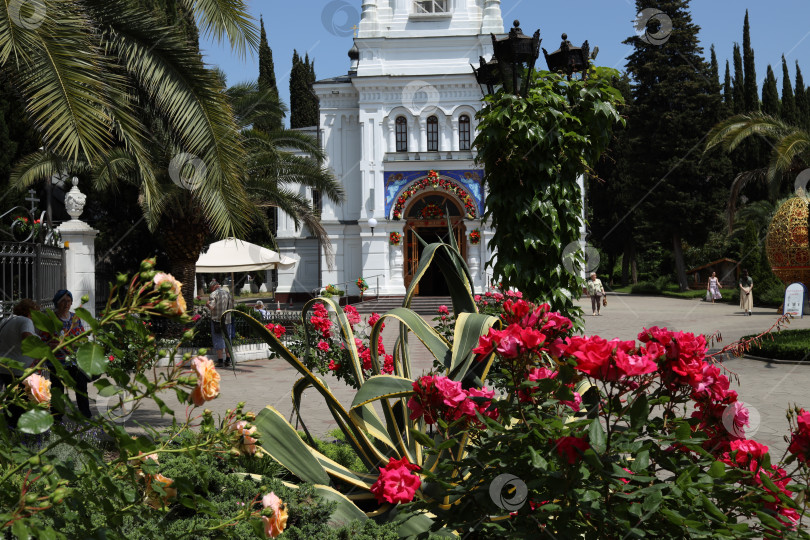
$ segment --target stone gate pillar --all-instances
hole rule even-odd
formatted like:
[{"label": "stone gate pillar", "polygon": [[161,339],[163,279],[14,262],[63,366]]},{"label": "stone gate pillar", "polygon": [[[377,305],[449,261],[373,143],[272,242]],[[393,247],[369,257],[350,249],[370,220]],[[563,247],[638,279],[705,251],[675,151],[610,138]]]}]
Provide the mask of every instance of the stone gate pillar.
[{"label": "stone gate pillar", "polygon": [[66,288],[72,293],[74,300],[74,308],[78,306],[83,295],[89,295],[89,302],[83,306],[95,317],[96,296],[95,277],[95,238],[99,231],[95,230],[86,223],[78,219],[82,212],[85,205],[86,195],[80,192],[77,186],[79,178],[73,177],[72,182],[73,186],[65,198],[65,204],[68,214],[73,218],[57,228],[66,249],[65,254],[65,276]]}]

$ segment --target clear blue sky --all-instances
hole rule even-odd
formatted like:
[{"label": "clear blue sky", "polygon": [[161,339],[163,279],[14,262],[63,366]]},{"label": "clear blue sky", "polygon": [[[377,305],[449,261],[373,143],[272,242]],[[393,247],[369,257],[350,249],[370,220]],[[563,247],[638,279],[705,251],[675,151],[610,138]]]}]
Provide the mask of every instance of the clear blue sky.
[{"label": "clear blue sky", "polygon": [[[731,61],[733,42],[742,43],[742,28],[745,11],[749,11],[752,40],[760,89],[768,63],[773,66],[781,95],[781,55],[785,54],[790,71],[791,82],[795,84],[795,61],[799,61],[806,85],[810,83],[810,0],[692,0],[691,5],[692,20],[701,27],[699,37],[708,59],[710,45],[714,43],[720,65],[721,83],[726,58]],[[289,104],[289,77],[293,49],[314,59],[317,79],[346,74],[349,66],[347,52],[352,45],[352,27],[359,19],[361,0],[247,0],[253,16],[263,15],[269,44],[273,52],[276,76],[282,100]],[[585,40],[600,49],[596,64],[623,69],[630,48],[621,41],[634,34],[635,2],[628,0],[502,0],[503,17],[506,29],[516,17],[527,35],[541,29],[542,46],[550,51],[558,49],[561,32],[566,32],[573,43],[580,44]],[[258,54],[254,53],[243,60],[233,55],[228,47],[203,38],[201,44],[207,62],[220,67],[227,75],[229,84],[257,79],[258,74]]]}]

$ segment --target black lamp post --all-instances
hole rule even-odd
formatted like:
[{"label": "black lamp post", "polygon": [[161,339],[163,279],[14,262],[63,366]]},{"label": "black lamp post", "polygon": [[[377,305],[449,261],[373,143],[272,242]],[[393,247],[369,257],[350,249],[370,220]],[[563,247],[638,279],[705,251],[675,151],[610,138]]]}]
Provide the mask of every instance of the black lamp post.
[{"label": "black lamp post", "polygon": [[[519,20],[514,20],[514,26],[507,37],[499,39],[492,33],[494,56],[489,62],[480,56],[480,67],[473,69],[477,81],[481,86],[485,94],[494,94],[498,86],[511,93],[518,95],[526,95],[539,52],[541,39],[539,30],[531,37],[523,35]],[[550,54],[543,48],[549,71],[565,73],[570,78],[576,72],[582,73],[583,79],[587,77],[590,60],[596,58],[598,47],[591,52],[587,39],[581,47],[575,47],[567,39],[567,34],[562,34],[563,40],[559,49]]]},{"label": "black lamp post", "polygon": [[591,56],[589,42],[586,40],[581,47],[572,46],[571,42],[567,40],[567,34],[563,33],[561,37],[563,40],[559,49],[550,54],[543,48],[543,52],[550,71],[565,73],[570,79],[574,72],[581,72],[584,80],[587,76],[590,59],[595,59],[598,52],[598,46]]},{"label": "black lamp post", "polygon": [[497,84],[501,86],[508,92],[517,95],[527,95],[531,78],[539,52],[541,39],[539,30],[531,37],[524,35],[520,27],[520,21],[514,20],[514,26],[510,31],[508,36],[500,39],[492,34],[493,49],[494,53],[493,58],[487,63],[481,56],[479,69],[473,68],[477,81],[490,94],[495,93]]}]

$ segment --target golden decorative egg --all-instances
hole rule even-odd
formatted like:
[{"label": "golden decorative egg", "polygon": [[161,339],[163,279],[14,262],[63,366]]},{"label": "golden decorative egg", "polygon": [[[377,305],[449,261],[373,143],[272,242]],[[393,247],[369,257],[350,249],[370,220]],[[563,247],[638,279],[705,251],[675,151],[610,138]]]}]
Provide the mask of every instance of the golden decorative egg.
[{"label": "golden decorative egg", "polygon": [[787,285],[794,282],[801,282],[810,285],[810,249],[808,245],[808,203],[806,199],[797,196],[791,198],[779,207],[769,227],[766,243],[766,249],[769,262],[775,275]]}]

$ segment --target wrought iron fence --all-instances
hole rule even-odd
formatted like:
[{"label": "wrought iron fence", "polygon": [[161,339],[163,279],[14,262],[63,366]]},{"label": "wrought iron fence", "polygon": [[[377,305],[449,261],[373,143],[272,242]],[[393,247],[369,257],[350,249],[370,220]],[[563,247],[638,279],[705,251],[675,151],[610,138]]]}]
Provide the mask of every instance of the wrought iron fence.
[{"label": "wrought iron fence", "polygon": [[14,304],[22,298],[30,298],[38,302],[43,309],[53,309],[52,297],[57,290],[65,288],[64,249],[53,246],[22,242],[0,242],[0,310],[3,314],[11,312]]},{"label": "wrought iron fence", "polygon": [[[201,317],[196,321],[187,324],[183,324],[156,317],[151,319],[151,328],[157,340],[166,339],[178,339],[187,329],[193,329],[195,333],[192,340],[183,342],[183,347],[202,348],[211,348],[212,342],[210,327],[210,316],[206,308],[200,312]],[[268,312],[262,319],[265,324],[283,325],[287,331],[280,339],[286,345],[290,343],[295,324],[300,322],[300,313],[289,311]],[[264,343],[247,321],[238,317],[233,317],[234,325],[234,346],[248,343]],[[258,318],[257,313],[253,311],[252,315]]]}]

